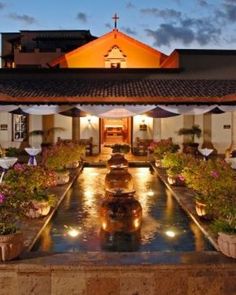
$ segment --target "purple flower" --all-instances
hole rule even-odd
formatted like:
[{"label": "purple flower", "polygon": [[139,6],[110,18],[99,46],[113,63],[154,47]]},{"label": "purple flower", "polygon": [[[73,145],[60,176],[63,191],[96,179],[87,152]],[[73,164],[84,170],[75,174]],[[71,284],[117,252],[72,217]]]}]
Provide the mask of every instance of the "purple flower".
[{"label": "purple flower", "polygon": [[212,172],[210,173],[213,178],[219,178],[219,173],[218,172],[213,170],[214,171],[210,171]]},{"label": "purple flower", "polygon": [[0,193],[0,204],[2,204],[3,203],[5,199],[5,195],[2,193]]}]

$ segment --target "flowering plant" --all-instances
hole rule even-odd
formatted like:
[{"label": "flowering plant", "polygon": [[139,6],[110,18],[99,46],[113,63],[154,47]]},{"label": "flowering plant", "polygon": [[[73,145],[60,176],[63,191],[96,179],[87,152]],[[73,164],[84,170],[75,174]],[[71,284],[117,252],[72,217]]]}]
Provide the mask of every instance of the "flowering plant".
[{"label": "flowering plant", "polygon": [[54,172],[44,168],[45,167],[39,166],[31,166],[24,164],[16,164],[13,168],[8,170],[5,176],[4,181],[10,186],[13,191],[22,190],[26,192],[32,193],[35,191],[42,190],[47,188],[56,184],[55,181],[56,176],[55,176]]},{"label": "flowering plant", "polygon": [[158,159],[162,159],[166,153],[176,153],[179,149],[180,148],[178,144],[174,144],[172,141],[172,138],[167,138],[169,139],[163,139],[157,142],[155,142],[151,143],[149,147],[148,146],[149,151],[153,152],[155,157]]},{"label": "flowering plant", "polygon": [[[191,155],[180,153],[167,153],[164,157],[162,161],[162,164],[164,168],[167,168],[167,174],[174,177],[177,176],[183,176],[182,171],[183,173],[183,170],[189,163],[194,161],[194,159]],[[183,179],[181,180],[184,180],[184,176]]]},{"label": "flowering plant", "polygon": [[17,223],[18,209],[17,204],[14,200],[10,187],[5,184],[1,184],[0,187],[0,235],[6,235],[11,234],[16,232],[18,228]]},{"label": "flowering plant", "polygon": [[66,143],[59,142],[52,147],[45,150],[43,154],[43,164],[48,168],[53,170],[60,171],[64,170],[66,165],[80,160],[81,156],[85,153],[85,147],[81,145],[72,143],[72,142],[68,143],[64,144]]},{"label": "flowering plant", "polygon": [[[196,193],[196,199],[203,202],[207,205],[207,211],[213,213],[214,216],[222,215],[222,211],[219,209],[225,204],[229,204],[229,200],[235,195],[236,188],[236,184],[234,178],[234,173],[228,164],[221,160],[213,161],[212,159],[207,161],[198,161],[197,165],[190,165],[184,169],[183,174],[186,183],[188,187],[192,188]],[[226,211],[230,210],[230,205],[227,205]]]}]

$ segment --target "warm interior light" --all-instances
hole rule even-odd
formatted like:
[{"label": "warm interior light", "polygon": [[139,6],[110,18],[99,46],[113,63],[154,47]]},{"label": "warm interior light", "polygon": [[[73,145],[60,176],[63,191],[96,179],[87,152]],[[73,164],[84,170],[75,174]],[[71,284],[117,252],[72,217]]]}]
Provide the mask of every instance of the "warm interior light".
[{"label": "warm interior light", "polygon": [[139,218],[135,218],[133,221],[134,226],[135,228],[139,228],[140,226],[140,222]]},{"label": "warm interior light", "polygon": [[89,198],[93,196],[93,192],[89,190],[84,192],[85,197]]},{"label": "warm interior light", "polygon": [[151,197],[154,196],[154,192],[152,191],[148,191],[147,194],[147,196]]},{"label": "warm interior light", "polygon": [[168,237],[173,238],[177,235],[176,234],[175,232],[171,230],[167,230],[165,233]]}]

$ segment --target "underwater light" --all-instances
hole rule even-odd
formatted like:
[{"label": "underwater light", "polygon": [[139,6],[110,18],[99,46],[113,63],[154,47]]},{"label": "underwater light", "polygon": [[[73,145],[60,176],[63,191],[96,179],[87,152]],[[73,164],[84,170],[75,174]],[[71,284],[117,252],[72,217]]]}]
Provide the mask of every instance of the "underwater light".
[{"label": "underwater light", "polygon": [[69,236],[74,238],[78,236],[79,235],[79,231],[75,229],[71,228],[72,229],[68,230],[68,234]]},{"label": "underwater light", "polygon": [[176,234],[174,231],[170,230],[166,231],[165,233],[168,237],[173,238],[177,235]]}]

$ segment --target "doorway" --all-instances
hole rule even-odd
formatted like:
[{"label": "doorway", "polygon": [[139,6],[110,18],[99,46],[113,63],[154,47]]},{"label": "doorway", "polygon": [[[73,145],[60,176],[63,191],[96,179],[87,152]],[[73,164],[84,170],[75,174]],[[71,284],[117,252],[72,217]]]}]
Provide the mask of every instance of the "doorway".
[{"label": "doorway", "polygon": [[101,144],[104,145],[110,145],[118,143],[122,144],[123,143],[131,144],[131,129],[132,131],[131,124],[131,118],[104,118],[102,119],[101,120],[101,126],[100,130],[101,134],[100,133],[101,140]]}]

